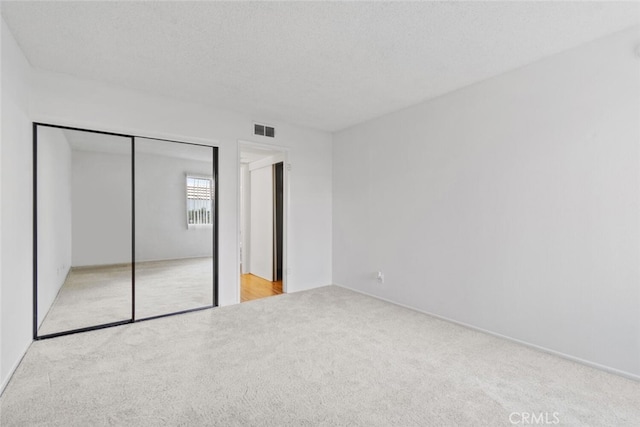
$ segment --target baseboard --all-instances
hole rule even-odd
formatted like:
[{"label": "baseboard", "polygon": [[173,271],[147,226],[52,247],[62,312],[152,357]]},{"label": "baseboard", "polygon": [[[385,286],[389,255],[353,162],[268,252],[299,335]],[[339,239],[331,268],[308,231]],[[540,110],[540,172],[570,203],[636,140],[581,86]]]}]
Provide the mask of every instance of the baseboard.
[{"label": "baseboard", "polygon": [[22,361],[33,341],[30,341],[23,351],[21,356],[14,364],[9,371],[6,378],[2,382],[0,385],[0,395],[1,397],[15,372]]},{"label": "baseboard", "polygon": [[191,256],[175,258],[150,259],[140,260],[136,259],[136,264],[140,264],[150,262],[148,263],[155,262],[173,261],[184,260],[195,259],[199,259],[214,258],[210,255],[201,255],[199,256]]},{"label": "baseboard", "polygon": [[339,284],[335,285],[352,291],[406,308],[417,312],[471,329],[480,332],[510,341],[553,355],[594,368],[600,370],[640,382],[640,376],[632,373],[597,363],[564,353],[508,336],[488,330],[469,324],[423,310],[415,307],[404,304],[363,291]]},{"label": "baseboard", "polygon": [[[104,267],[125,268],[130,268],[132,264],[131,262],[127,262],[123,263],[106,264],[94,265],[88,265],[76,266],[70,267],[70,270],[75,270],[92,269]],[[206,255],[200,256],[192,256],[176,258],[149,259],[141,260],[136,259],[136,264],[141,264],[145,263],[171,261],[183,260],[194,259],[199,259],[212,258],[212,256]]]}]

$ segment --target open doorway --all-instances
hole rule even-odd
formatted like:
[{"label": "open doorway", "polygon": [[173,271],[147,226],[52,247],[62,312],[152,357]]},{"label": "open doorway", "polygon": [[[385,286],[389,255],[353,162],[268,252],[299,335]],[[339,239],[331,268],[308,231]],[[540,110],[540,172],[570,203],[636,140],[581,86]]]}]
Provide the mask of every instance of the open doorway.
[{"label": "open doorway", "polygon": [[287,153],[284,149],[255,143],[239,142],[240,171],[239,194],[240,205],[239,232],[240,262],[239,301],[244,302],[280,294],[286,292],[286,211],[287,199],[286,195],[287,181],[286,171]]}]

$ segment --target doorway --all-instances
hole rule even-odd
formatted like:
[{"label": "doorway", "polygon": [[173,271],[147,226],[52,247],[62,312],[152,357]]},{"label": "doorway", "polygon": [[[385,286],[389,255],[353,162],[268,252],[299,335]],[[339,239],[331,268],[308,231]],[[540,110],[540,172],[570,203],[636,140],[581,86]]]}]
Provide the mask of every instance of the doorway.
[{"label": "doorway", "polygon": [[282,148],[240,141],[239,146],[239,217],[239,235],[240,261],[239,270],[240,276],[238,294],[239,301],[244,302],[280,294],[286,292],[286,272],[287,176],[286,172],[287,152]]}]

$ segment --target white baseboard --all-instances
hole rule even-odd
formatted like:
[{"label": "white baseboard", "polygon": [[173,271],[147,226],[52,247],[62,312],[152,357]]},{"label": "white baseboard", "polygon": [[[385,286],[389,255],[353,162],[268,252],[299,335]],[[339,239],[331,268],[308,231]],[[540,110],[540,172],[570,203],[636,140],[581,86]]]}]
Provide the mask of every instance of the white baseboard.
[{"label": "white baseboard", "polygon": [[337,286],[390,303],[440,319],[449,322],[480,332],[513,342],[550,354],[572,361],[594,368],[624,377],[633,380],[640,382],[640,376],[629,372],[593,362],[528,342],[488,330],[436,314],[391,300],[369,293],[343,285],[335,284]]},{"label": "white baseboard", "polygon": [[7,376],[2,382],[0,385],[0,395],[1,397],[5,390],[16,370],[22,361],[33,341],[30,341],[29,343],[24,349],[21,356],[14,364],[11,368],[7,375]]}]

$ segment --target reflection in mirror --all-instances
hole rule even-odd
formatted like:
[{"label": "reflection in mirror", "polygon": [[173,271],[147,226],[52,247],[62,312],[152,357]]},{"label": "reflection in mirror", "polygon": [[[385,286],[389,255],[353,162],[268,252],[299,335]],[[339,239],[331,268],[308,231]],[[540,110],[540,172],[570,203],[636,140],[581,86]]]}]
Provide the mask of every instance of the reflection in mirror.
[{"label": "reflection in mirror", "polygon": [[200,308],[213,306],[214,278],[213,248],[214,238],[214,219],[213,201],[215,193],[215,183],[213,179],[213,147],[141,138],[135,138],[135,287],[136,291],[135,318],[141,319]]},{"label": "reflection in mirror", "polygon": [[36,129],[37,229],[37,318],[38,336],[124,321],[131,320],[132,294],[131,284],[132,210],[131,138],[127,137],[38,125]]}]

